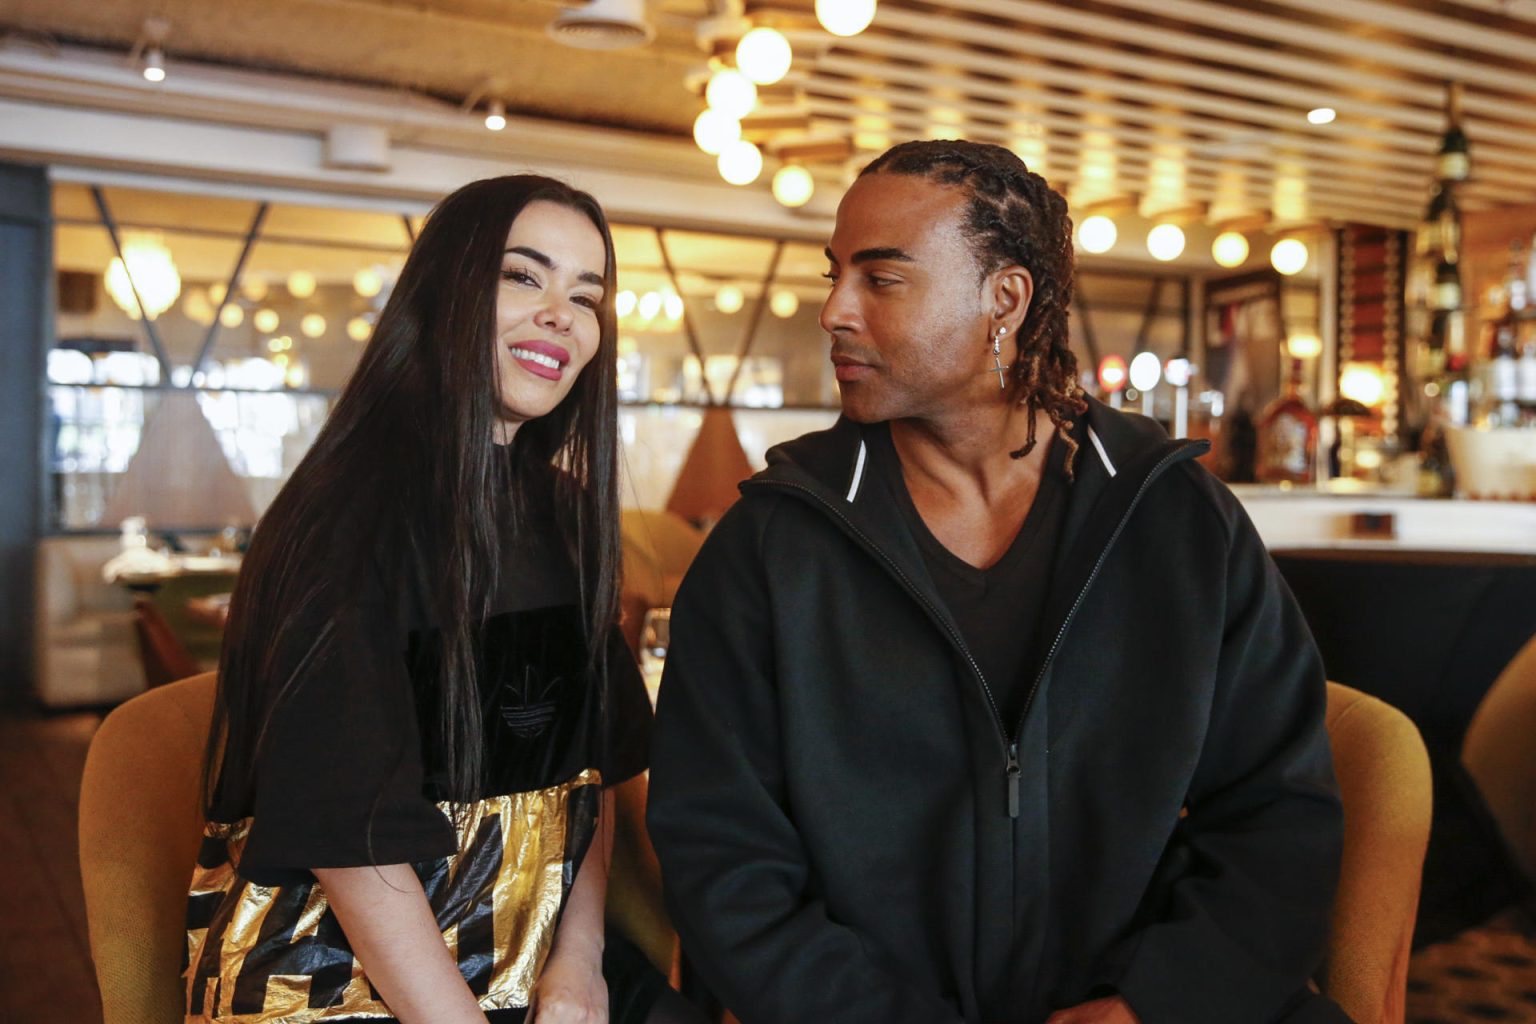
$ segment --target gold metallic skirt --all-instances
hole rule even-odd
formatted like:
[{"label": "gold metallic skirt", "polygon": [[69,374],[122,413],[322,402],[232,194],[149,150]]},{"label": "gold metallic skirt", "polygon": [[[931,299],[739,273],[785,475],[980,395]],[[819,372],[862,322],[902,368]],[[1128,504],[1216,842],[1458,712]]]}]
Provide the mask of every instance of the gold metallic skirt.
[{"label": "gold metallic skirt", "polygon": [[[414,865],[447,944],[483,1010],[525,1007],[552,944],[562,908],[595,828],[600,776],[590,768],[565,783],[547,789],[486,798],[468,809],[456,824],[458,852],[441,860]],[[193,906],[214,906],[205,923],[187,928],[187,1021],[229,1024],[300,1024],[345,1018],[394,1019],[356,960],[320,884],[314,881],[276,887],[258,886],[239,876],[236,869],[252,820],[231,824],[209,823],[189,892]],[[451,806],[438,806],[452,820]]]}]

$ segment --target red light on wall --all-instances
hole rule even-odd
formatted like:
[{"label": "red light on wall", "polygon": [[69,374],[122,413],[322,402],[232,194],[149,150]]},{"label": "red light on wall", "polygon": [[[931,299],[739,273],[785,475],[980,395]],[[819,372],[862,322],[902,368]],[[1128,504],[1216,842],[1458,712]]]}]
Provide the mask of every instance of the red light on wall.
[{"label": "red light on wall", "polygon": [[1101,360],[1098,370],[1098,379],[1101,389],[1107,392],[1117,392],[1126,385],[1128,374],[1127,362],[1120,356],[1116,355],[1110,355]]}]

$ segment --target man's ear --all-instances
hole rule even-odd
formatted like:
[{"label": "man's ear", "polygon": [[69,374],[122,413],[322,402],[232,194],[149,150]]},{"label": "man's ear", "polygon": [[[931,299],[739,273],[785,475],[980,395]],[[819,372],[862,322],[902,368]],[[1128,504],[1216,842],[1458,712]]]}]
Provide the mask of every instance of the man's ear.
[{"label": "man's ear", "polygon": [[1007,327],[1007,335],[1016,339],[1018,336],[1033,297],[1033,279],[1029,270],[1019,265],[1010,265],[993,272],[989,277],[990,298],[993,306],[993,331],[998,327]]}]

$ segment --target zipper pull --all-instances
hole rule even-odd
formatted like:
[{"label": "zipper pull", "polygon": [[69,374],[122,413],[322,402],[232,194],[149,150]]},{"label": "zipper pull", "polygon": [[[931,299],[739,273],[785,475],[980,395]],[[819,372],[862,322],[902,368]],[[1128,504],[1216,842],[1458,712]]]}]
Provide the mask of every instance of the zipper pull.
[{"label": "zipper pull", "polygon": [[1007,809],[1010,818],[1015,819],[1019,818],[1020,788],[1021,769],[1019,761],[1017,743],[1008,746],[1007,757],[1006,779],[1007,789]]}]

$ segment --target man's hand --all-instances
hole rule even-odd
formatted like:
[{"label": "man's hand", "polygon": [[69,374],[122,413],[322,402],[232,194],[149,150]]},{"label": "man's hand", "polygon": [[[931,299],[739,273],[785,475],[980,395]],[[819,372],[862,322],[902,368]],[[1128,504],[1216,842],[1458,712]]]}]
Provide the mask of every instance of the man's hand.
[{"label": "man's hand", "polygon": [[1047,1019],[1046,1024],[1140,1024],[1140,1019],[1124,999],[1118,996],[1113,996],[1093,1000],[1055,1012]]},{"label": "man's hand", "polygon": [[601,972],[601,957],[571,954],[561,955],[557,952],[549,957],[535,986],[528,1019],[535,1024],[607,1024],[609,1005],[606,984]]}]

